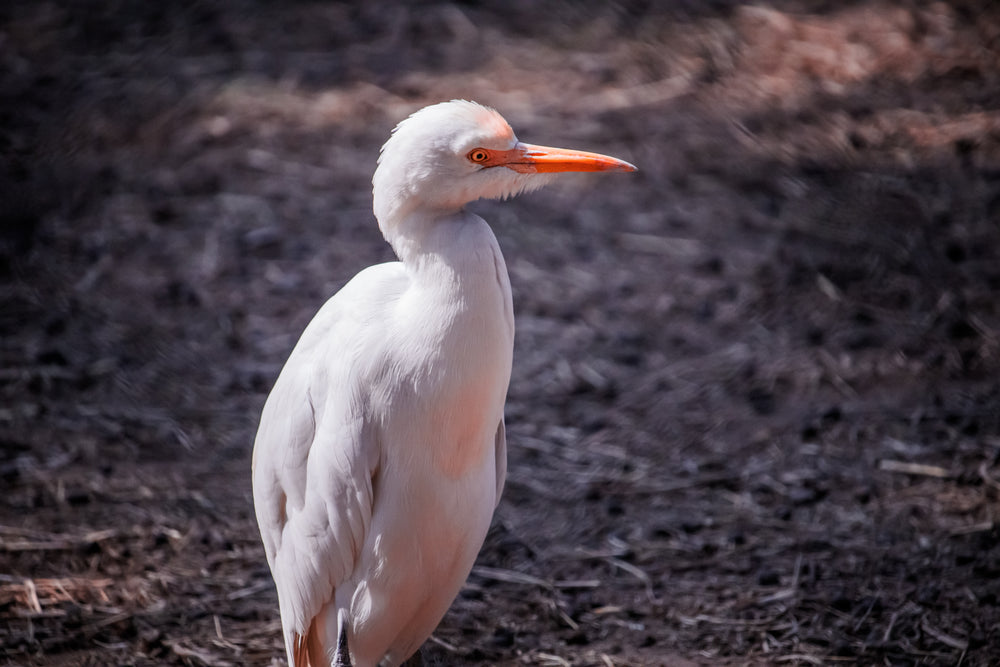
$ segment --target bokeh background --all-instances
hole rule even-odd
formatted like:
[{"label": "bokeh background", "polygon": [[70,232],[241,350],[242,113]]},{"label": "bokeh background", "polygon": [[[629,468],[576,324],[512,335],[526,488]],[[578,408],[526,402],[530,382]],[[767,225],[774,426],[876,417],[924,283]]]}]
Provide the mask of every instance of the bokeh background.
[{"label": "bokeh background", "polygon": [[507,488],[476,569],[424,653],[428,664],[501,665],[995,665],[1000,659],[1000,304],[1000,10],[992,0],[703,2],[184,2],[7,0],[0,9],[0,658],[10,665],[283,665],[276,600],[252,516],[248,461],[259,408],[298,334],[324,300],[367,264],[393,259],[371,215],[370,179],[381,144],[398,121],[425,104],[464,97],[497,107],[525,141],[605,152],[638,164],[638,174],[575,175],[519,200],[473,205],[494,227],[510,267],[518,331],[507,415],[510,467]]}]

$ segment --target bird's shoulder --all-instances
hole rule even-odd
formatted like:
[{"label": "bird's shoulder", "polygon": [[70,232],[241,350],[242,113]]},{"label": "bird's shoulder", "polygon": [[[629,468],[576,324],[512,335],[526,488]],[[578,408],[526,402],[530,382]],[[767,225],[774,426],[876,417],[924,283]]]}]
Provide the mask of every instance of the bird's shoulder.
[{"label": "bird's shoulder", "polygon": [[356,335],[356,329],[367,324],[376,324],[388,314],[389,307],[409,286],[410,280],[401,262],[388,262],[371,266],[361,271],[325,302],[304,330],[299,342],[292,353],[292,357],[324,341],[329,342],[331,337],[344,340]]},{"label": "bird's shoulder", "polygon": [[285,449],[310,448],[315,435],[316,421],[338,407],[329,403],[349,401],[352,393],[372,371],[364,360],[378,357],[374,348],[382,344],[378,335],[373,335],[386,323],[388,305],[397,294],[405,290],[409,279],[398,261],[371,266],[360,272],[322,306],[304,330],[285,363],[265,404],[256,442],[258,448],[277,446]]}]

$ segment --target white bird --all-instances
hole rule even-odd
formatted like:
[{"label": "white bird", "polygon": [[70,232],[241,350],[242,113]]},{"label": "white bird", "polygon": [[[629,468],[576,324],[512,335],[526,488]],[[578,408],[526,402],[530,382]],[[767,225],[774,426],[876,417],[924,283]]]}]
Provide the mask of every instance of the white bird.
[{"label": "white bird", "polygon": [[380,229],[400,260],[365,268],[326,303],[301,335],[265,404],[255,442],[252,479],[256,515],[277,592],[288,662],[294,667],[399,665],[415,652],[436,627],[466,579],[486,535],[507,474],[503,410],[511,371],[514,329],[511,289],[503,256],[489,225],[463,207],[478,198],[504,198],[541,186],[554,171],[635,171],[631,164],[604,155],[522,144],[498,112],[471,102],[458,100],[426,107],[400,123],[382,149],[373,180],[374,210]]}]

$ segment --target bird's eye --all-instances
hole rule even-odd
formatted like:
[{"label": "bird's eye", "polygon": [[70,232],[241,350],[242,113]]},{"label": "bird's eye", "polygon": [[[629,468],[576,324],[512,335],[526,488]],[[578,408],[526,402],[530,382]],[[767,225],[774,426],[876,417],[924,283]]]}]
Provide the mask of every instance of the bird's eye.
[{"label": "bird's eye", "polygon": [[485,149],[477,148],[469,152],[467,156],[469,160],[475,163],[483,163],[488,159],[489,155]]}]

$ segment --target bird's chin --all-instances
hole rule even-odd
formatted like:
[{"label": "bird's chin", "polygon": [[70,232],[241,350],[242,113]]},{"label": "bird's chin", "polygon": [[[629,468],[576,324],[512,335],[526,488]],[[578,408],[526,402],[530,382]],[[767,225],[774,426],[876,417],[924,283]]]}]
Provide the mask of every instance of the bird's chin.
[{"label": "bird's chin", "polygon": [[534,191],[553,181],[554,174],[522,173],[514,172],[506,167],[498,167],[495,179],[490,188],[480,193],[482,198],[505,200],[523,193]]}]

